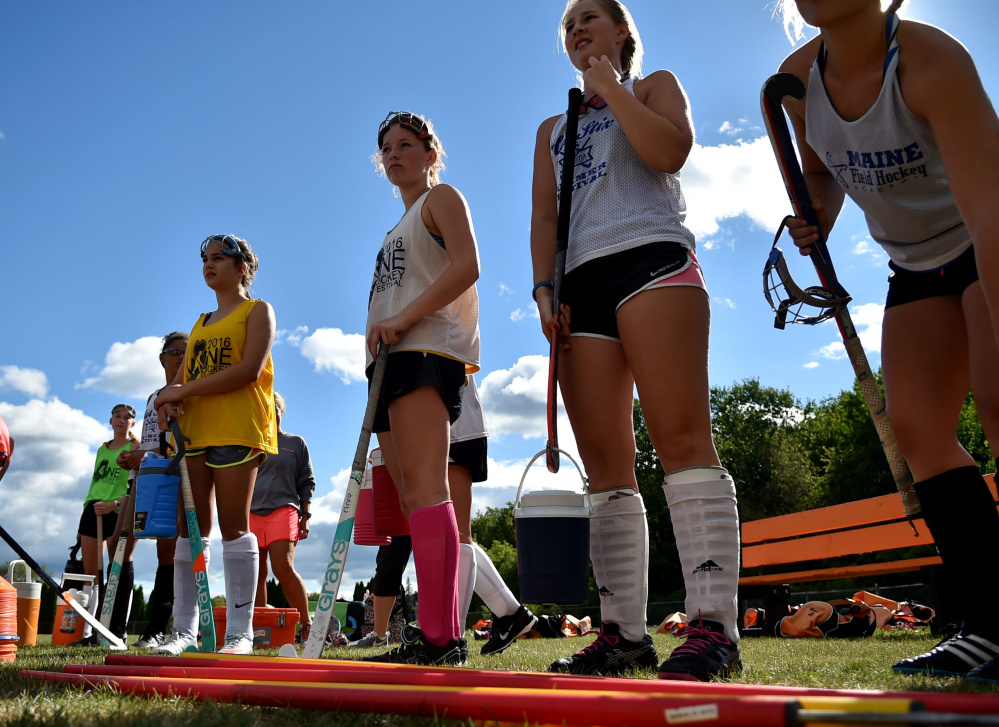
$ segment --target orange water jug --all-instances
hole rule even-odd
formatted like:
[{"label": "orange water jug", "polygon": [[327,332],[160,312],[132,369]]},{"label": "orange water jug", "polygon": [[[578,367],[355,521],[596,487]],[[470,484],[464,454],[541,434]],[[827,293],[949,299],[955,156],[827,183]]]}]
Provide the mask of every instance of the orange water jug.
[{"label": "orange water jug", "polygon": [[[6,578],[17,591],[17,631],[20,646],[35,646],[37,639],[37,631],[41,594],[41,583],[31,581],[31,572],[23,560],[15,560],[10,563]],[[14,570],[16,565],[21,565],[23,569],[24,581],[15,581]]]},{"label": "orange water jug", "polygon": [[[55,618],[52,635],[52,645],[67,645],[83,638],[83,632],[86,621],[61,598],[57,598]],[[96,576],[81,574],[67,574],[63,573],[63,584],[68,576],[75,581],[91,584],[91,593],[79,592],[75,589],[69,589],[69,592],[77,602],[85,608],[88,608],[91,595],[95,589]]]},{"label": "orange water jug", "polygon": [[17,645],[18,640],[16,622],[17,594],[16,589],[5,580],[0,577],[0,663],[14,661],[16,657]]}]

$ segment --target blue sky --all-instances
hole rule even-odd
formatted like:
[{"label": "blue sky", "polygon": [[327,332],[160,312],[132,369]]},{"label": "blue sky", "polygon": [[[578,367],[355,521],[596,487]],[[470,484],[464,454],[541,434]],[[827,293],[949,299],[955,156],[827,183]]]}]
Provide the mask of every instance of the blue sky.
[{"label": "blue sky", "polygon": [[[39,561],[58,571],[72,542],[98,444],[111,436],[108,413],[119,400],[141,407],[163,378],[156,358],[160,335],[190,326],[215,300],[201,279],[197,245],[208,233],[234,233],[249,240],[262,261],[253,292],[273,304],[280,331],[274,354],[277,387],[289,402],[284,426],[309,441],[318,478],[313,535],[298,548],[298,568],[314,591],[323,572],[364,409],[361,336],[374,254],[404,209],[371,165],[378,124],[390,110],[413,110],[433,119],[448,155],[444,180],[459,188],[469,201],[480,249],[482,368],[478,378],[491,431],[491,481],[475,489],[476,508],[512,501],[525,464],[543,446],[546,349],[532,301],[528,240],[533,146],[538,123],[563,109],[575,73],[555,42],[562,4],[520,0],[499,4],[385,2],[373,3],[5,3],[0,9],[0,287],[7,310],[0,356],[0,410],[18,444],[18,455],[2,486],[4,525]],[[646,47],[645,71],[668,68],[677,75],[690,97],[698,141],[681,176],[713,303],[710,373],[712,385],[727,386],[750,376],[816,400],[849,387],[853,376],[833,324],[775,332],[762,292],[762,265],[787,204],[759,113],[759,90],[791,47],[767,0],[705,3],[639,0],[629,3]],[[858,210],[848,206],[829,243],[841,280],[854,296],[853,314],[874,367],[879,364],[879,326],[887,276],[886,257],[871,243]],[[969,46],[990,93],[999,91],[999,68],[991,42],[999,11],[994,0],[907,0],[903,14],[942,26]],[[353,547],[345,584],[374,574],[374,547]],[[141,543],[136,553],[137,579],[149,587],[155,567],[154,548]],[[556,478],[538,471],[529,475],[526,488],[573,482],[571,470]],[[794,262],[800,284],[815,284],[809,266]],[[559,432],[573,451],[570,427],[564,421]],[[221,593],[221,568],[214,568],[213,587]],[[0,543],[0,561],[12,554]]]}]

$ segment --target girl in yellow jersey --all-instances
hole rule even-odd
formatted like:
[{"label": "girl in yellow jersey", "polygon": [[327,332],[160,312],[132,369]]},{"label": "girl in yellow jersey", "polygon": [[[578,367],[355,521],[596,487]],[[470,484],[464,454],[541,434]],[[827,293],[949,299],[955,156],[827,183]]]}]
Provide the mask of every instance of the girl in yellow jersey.
[{"label": "girl in yellow jersey", "polygon": [[[228,235],[212,235],[202,243],[203,277],[216,296],[217,310],[201,315],[191,332],[184,364],[174,383],[161,391],[154,402],[162,431],[166,429],[168,418],[179,417],[183,432],[189,439],[187,461],[199,525],[206,537],[212,527],[212,500],[216,499],[222,540],[227,610],[226,633],[221,653],[252,654],[252,619],[258,568],[258,547],[249,527],[249,512],[257,469],[267,454],[277,454],[273,393],[273,366],[270,353],[276,331],[273,308],[267,302],[249,297],[248,290],[259,264],[247,241]],[[195,644],[198,614],[195,584],[186,523],[181,519],[181,534],[176,547],[174,626],[170,639],[151,653],[178,654]],[[202,542],[207,567],[209,559],[208,536]]]}]

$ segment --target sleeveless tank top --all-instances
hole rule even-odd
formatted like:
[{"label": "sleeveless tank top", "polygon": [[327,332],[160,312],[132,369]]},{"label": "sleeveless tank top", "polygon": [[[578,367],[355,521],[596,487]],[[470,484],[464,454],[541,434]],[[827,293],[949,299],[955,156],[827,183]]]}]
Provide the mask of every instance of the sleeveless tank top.
[{"label": "sleeveless tank top", "polygon": [[971,246],[972,240],[952,197],[941,156],[929,124],[913,115],[905,103],[897,78],[899,51],[896,35],[898,20],[894,13],[886,16],[886,40],[888,49],[882,89],[874,105],[859,119],[847,122],[838,114],[827,95],[822,76],[824,53],[821,49],[810,71],[806,108],[806,140],[849,196],[864,212],[872,238],[879,243],[897,266],[914,271],[932,270],[950,262]]},{"label": "sleeveless tank top", "polygon": [[[187,447],[192,450],[211,446],[239,445],[262,450],[270,454],[277,454],[277,439],[273,392],[273,360],[269,355],[263,370],[257,380],[241,388],[223,393],[189,397],[184,400],[185,413],[180,420],[182,431],[192,442]],[[258,300],[247,300],[223,318],[205,325],[203,313],[191,331],[184,364],[184,382],[202,378],[226,369],[242,360],[246,342],[247,317]]]},{"label": "sleeveless tank top", "polygon": [[[609,107],[587,108],[579,118],[568,248],[566,258],[566,273],[587,261],[650,243],[667,241],[678,242],[694,252],[696,238],[685,225],[686,205],[680,186],[680,175],[656,171],[644,162],[628,140]],[[564,113],[556,123],[550,138],[550,150],[557,182],[561,188],[561,169],[564,157],[566,116]],[[623,86],[634,95],[634,77],[623,80]]]},{"label": "sleeveless tank top", "polygon": [[[370,288],[365,340],[367,341],[374,324],[396,315],[428,288],[450,264],[445,248],[446,243],[435,240],[422,221],[421,214],[429,189],[406,212],[400,221],[387,235],[377,255],[372,283]],[[449,304],[416,322],[402,334],[400,342],[392,346],[392,352],[419,351],[434,353],[463,362],[467,373],[473,373],[479,369],[480,344],[478,322],[478,297],[474,284]],[[366,368],[374,364],[366,345]]]}]

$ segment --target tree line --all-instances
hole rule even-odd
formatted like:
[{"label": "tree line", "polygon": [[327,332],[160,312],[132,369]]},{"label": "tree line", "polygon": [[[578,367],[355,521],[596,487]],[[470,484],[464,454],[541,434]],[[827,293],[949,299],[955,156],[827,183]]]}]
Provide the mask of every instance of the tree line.
[{"label": "tree line", "polygon": [[[749,521],[893,493],[896,487],[859,384],[818,402],[800,400],[788,390],[764,386],[756,379],[748,379],[728,387],[712,387],[710,398],[713,433],[720,460],[735,479],[741,521]],[[651,444],[639,401],[635,400],[633,413],[637,447],[636,474],[646,507],[650,538],[650,601],[682,600],[684,584],[663,489],[664,471]],[[503,508],[490,508],[475,515],[472,522],[473,536],[489,554],[516,596],[519,592],[513,503]],[[995,463],[975,408],[973,395],[969,392],[959,417],[958,436],[983,473],[995,472]],[[589,606],[600,602],[591,578]],[[476,597],[472,610],[483,607]]]}]

